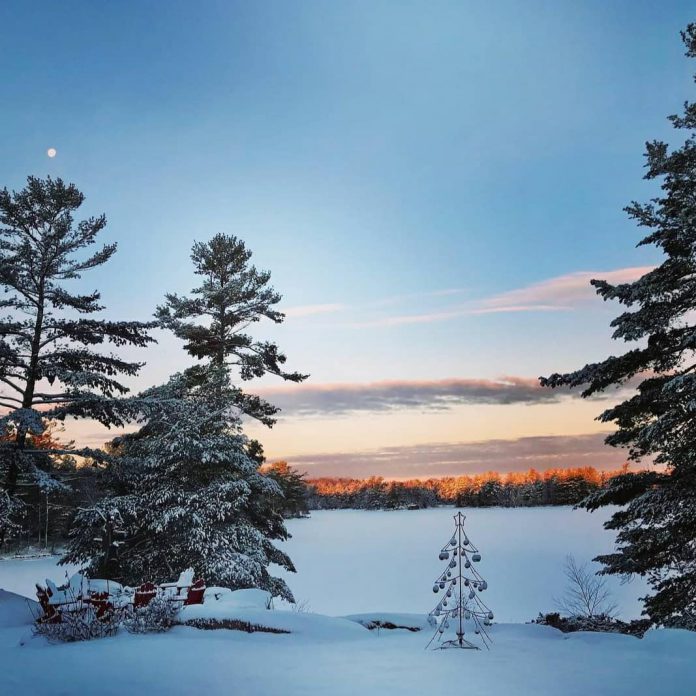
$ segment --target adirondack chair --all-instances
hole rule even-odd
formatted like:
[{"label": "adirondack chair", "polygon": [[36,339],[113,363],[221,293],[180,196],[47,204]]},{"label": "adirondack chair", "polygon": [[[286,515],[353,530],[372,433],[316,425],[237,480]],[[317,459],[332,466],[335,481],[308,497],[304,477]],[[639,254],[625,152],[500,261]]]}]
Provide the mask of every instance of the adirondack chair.
[{"label": "adirondack chair", "polygon": [[44,588],[37,584],[36,585],[36,592],[39,604],[44,614],[36,620],[40,623],[61,623],[62,618],[60,612],[56,607],[56,606],[50,603],[50,589]]},{"label": "adirondack chair", "polygon": [[194,577],[194,572],[193,568],[188,568],[182,572],[176,582],[160,584],[160,587],[165,593],[168,599],[175,601],[183,600],[186,596],[188,590],[193,583]]},{"label": "adirondack chair", "polygon": [[204,595],[206,587],[204,579],[198,579],[189,587],[188,593],[184,602],[184,606],[204,603]]},{"label": "adirondack chair", "polygon": [[96,618],[101,621],[106,622],[111,619],[113,612],[113,604],[109,601],[110,597],[109,592],[92,592],[88,601],[94,607]]},{"label": "adirondack chair", "polygon": [[139,586],[135,591],[133,603],[135,609],[147,606],[157,594],[157,588],[153,583],[147,582]]},{"label": "adirondack chair", "polygon": [[77,611],[83,608],[81,585],[71,586],[69,583],[58,588],[51,580],[46,579],[47,593],[49,598],[48,600],[49,604],[55,607],[59,607],[63,611]]}]

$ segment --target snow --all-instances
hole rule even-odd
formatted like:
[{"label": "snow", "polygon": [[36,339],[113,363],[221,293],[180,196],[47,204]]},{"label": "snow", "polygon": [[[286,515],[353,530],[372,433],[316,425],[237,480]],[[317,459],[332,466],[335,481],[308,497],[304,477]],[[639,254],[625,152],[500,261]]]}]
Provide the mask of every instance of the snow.
[{"label": "snow", "polygon": [[216,595],[221,594],[220,601],[228,605],[240,608],[253,608],[267,610],[272,604],[272,598],[270,593],[264,590],[256,589],[246,589],[233,591],[223,588],[207,588],[204,596],[207,598],[210,594]]},{"label": "snow", "polygon": [[285,610],[279,611],[245,607],[237,607],[233,603],[216,602],[208,604],[183,607],[179,615],[179,621],[183,623],[195,620],[235,620],[271,630],[284,631],[300,638],[325,641],[364,639],[368,630],[358,623],[345,618],[333,617],[311,613],[304,613]]},{"label": "snow", "polygon": [[[294,537],[282,546],[296,564],[297,574],[272,569],[287,581],[298,603],[306,602],[312,611],[336,615],[344,615],[377,611],[429,613],[438,598],[432,593],[433,581],[443,569],[437,555],[452,533],[456,508],[444,507],[414,511],[363,511],[351,510],[315,511],[309,519],[291,519],[286,525]],[[603,529],[602,524],[614,511],[607,509],[592,513],[567,507],[532,508],[487,508],[465,509],[467,534],[483,555],[477,569],[489,584],[484,599],[501,622],[524,622],[535,618],[540,611],[556,611],[555,597],[561,595],[565,585],[563,567],[566,555],[572,552],[579,563],[590,562],[593,556],[613,550],[614,534]],[[638,618],[641,610],[639,599],[646,591],[646,584],[638,578],[624,585],[618,578],[607,578],[623,619]]]},{"label": "snow", "polygon": [[0,629],[28,625],[33,621],[34,617],[40,615],[38,603],[23,596],[0,589]]},{"label": "snow", "polygon": [[[286,579],[299,605],[306,602],[308,610],[331,615],[345,615],[372,612],[413,612],[426,614],[434,607],[433,581],[442,570],[437,555],[452,531],[455,509],[448,507],[414,511],[315,511],[309,519],[288,519],[287,526],[294,538],[280,545],[290,556],[299,572],[287,573],[273,565],[270,571]],[[524,622],[535,618],[539,612],[557,610],[553,597],[561,595],[564,587],[563,564],[567,553],[574,554],[578,562],[589,562],[596,554],[612,551],[614,535],[601,527],[612,511],[604,510],[592,513],[567,507],[541,508],[490,508],[466,509],[466,528],[472,541],[483,554],[477,568],[487,581],[486,602],[501,622]],[[56,566],[56,556],[29,560],[0,560],[0,588],[34,597],[34,582],[50,577],[60,586],[77,570],[75,566]],[[647,588],[639,578],[625,585],[615,578],[607,578],[623,619],[638,618],[640,611],[639,599]]]},{"label": "snow", "polygon": [[[618,634],[562,633],[549,627],[519,623],[494,624],[492,651],[424,650],[433,632],[426,619],[432,603],[432,577],[441,567],[436,555],[449,532],[452,509],[415,512],[324,512],[290,523],[295,537],[285,547],[298,562],[299,575],[288,575],[297,597],[333,616],[300,611],[265,609],[266,593],[207,588],[205,604],[183,608],[180,620],[227,618],[291,632],[287,634],[200,629],[178,625],[166,634],[132,635],[122,632],[114,637],[82,643],[51,645],[43,638],[31,636],[24,600],[8,592],[0,592],[0,693],[47,695],[51,694],[162,695],[250,693],[255,696],[392,695],[458,692],[547,696],[644,696],[657,693],[684,696],[696,694],[696,633],[676,630],[649,631],[643,640]],[[489,599],[497,616],[515,614],[525,620],[552,604],[551,597],[562,589],[562,560],[570,550],[581,562],[611,546],[598,517],[566,510],[469,510],[469,534],[484,555],[480,566],[489,581]],[[0,561],[0,585],[30,594],[35,580],[53,576],[62,582],[63,570],[51,566],[55,559]],[[368,630],[363,625],[376,621],[416,627],[422,630]],[[621,595],[622,607],[635,616],[633,604],[637,588],[629,585],[630,593]]]},{"label": "snow", "polygon": [[8,559],[0,560],[0,589],[21,594],[30,597],[35,598],[35,584],[45,584],[45,579],[50,578],[58,585],[65,584],[74,574],[78,569],[76,565],[58,566],[59,556],[44,556],[39,558],[21,559]]},{"label": "snow", "polygon": [[659,693],[681,696],[692,695],[696,684],[696,665],[692,657],[696,648],[696,634],[676,630],[651,632],[643,640],[621,635],[565,634],[544,626],[512,624],[496,625],[493,630],[494,646],[490,652],[423,650],[428,633],[401,631],[367,631],[354,622],[355,632],[344,631],[344,625],[352,622],[292,612],[265,612],[283,616],[284,625],[295,630],[287,635],[174,627],[168,634],[140,636],[126,634],[81,644],[48,645],[40,638],[0,650],[0,692],[41,696],[50,694],[163,695],[249,693],[255,696],[392,695],[457,692],[465,684],[468,692],[544,696],[562,694],[566,696],[638,696]]}]

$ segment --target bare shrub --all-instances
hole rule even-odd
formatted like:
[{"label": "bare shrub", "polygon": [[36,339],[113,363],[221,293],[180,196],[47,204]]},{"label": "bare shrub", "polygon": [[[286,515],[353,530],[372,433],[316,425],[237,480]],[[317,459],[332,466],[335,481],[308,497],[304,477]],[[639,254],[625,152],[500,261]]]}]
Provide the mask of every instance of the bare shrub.
[{"label": "bare shrub", "polygon": [[594,618],[600,616],[610,618],[616,613],[617,606],[612,600],[611,593],[607,586],[606,579],[593,573],[586,564],[579,565],[573,555],[567,555],[564,567],[564,573],[567,579],[567,586],[563,595],[555,600],[557,606],[565,614],[572,617]]},{"label": "bare shrub", "polygon": [[96,639],[115,635],[125,614],[125,608],[114,608],[98,617],[94,609],[87,605],[85,605],[78,610],[70,611],[62,611],[60,615],[60,622],[44,622],[37,620],[34,625],[34,633],[45,637],[52,642],[72,642]]},{"label": "bare shrub", "polygon": [[300,600],[292,604],[292,611],[295,613],[307,613],[311,612],[311,608],[308,600]]}]

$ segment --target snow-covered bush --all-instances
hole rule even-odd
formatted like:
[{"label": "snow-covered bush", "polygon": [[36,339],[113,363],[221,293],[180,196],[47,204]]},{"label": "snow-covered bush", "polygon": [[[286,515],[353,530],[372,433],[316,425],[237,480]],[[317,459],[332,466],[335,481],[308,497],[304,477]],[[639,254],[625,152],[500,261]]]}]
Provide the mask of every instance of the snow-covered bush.
[{"label": "snow-covered bush", "polygon": [[599,614],[591,617],[577,616],[564,617],[556,612],[539,615],[532,623],[551,626],[565,633],[581,631],[595,632],[618,633],[635,636],[641,639],[650,626],[650,621],[646,619],[625,622],[610,616]]},{"label": "snow-covered bush", "polygon": [[176,620],[179,610],[179,603],[168,600],[165,596],[160,595],[155,597],[144,607],[133,608],[123,621],[124,628],[131,633],[160,633],[169,630]]},{"label": "snow-covered bush", "polygon": [[56,642],[72,642],[89,640],[111,636],[116,634],[122,621],[126,614],[126,609],[117,607],[111,608],[100,617],[91,606],[85,604],[76,611],[62,611],[60,623],[43,622],[38,619],[34,625],[34,632]]}]

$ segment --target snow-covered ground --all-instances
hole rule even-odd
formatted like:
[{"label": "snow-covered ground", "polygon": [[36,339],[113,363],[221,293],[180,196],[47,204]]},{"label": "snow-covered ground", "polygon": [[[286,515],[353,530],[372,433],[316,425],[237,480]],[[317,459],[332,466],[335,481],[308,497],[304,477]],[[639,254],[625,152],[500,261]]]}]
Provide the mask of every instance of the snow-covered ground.
[{"label": "snow-covered ground", "polygon": [[[289,520],[288,527],[294,537],[285,546],[299,572],[283,574],[298,601],[306,601],[312,611],[337,615],[376,611],[405,612],[429,612],[433,605],[432,582],[441,570],[438,552],[452,534],[454,508],[438,508],[427,510],[382,512],[345,510],[313,512],[311,519]],[[554,596],[561,595],[565,582],[562,569],[566,555],[572,553],[579,562],[590,562],[595,555],[613,550],[614,535],[601,526],[610,514],[605,510],[592,513],[567,507],[505,509],[501,508],[465,509],[467,534],[483,554],[478,569],[489,584],[484,601],[495,611],[497,621],[524,622],[535,618],[539,611],[555,611]],[[608,581],[618,603],[622,618],[639,618],[641,597],[646,585],[638,579],[627,584],[610,577]]]},{"label": "snow-covered ground", "polygon": [[495,643],[492,651],[424,650],[427,634],[404,631],[369,631],[345,619],[287,612],[282,624],[297,631],[286,635],[175,627],[168,634],[139,636],[125,634],[86,643],[50,645],[33,638],[21,647],[16,643],[27,630],[18,627],[0,628],[0,693],[22,695],[89,694],[148,696],[207,694],[248,694],[256,696],[380,695],[475,693],[499,695],[632,696],[660,694],[691,696],[696,685],[696,634],[679,631],[650,632],[643,640],[620,635],[576,633],[568,636],[548,627],[517,624],[497,624],[493,630]]},{"label": "snow-covered ground", "polygon": [[[195,694],[312,695],[319,694],[442,694],[466,690],[473,693],[635,696],[659,693],[676,696],[696,694],[696,634],[672,630],[650,631],[643,640],[614,634],[564,634],[547,627],[504,622],[494,626],[492,651],[424,650],[430,636],[424,616],[434,602],[432,579],[439,572],[438,549],[449,538],[452,509],[389,513],[342,511],[314,513],[312,519],[291,521],[294,537],[287,545],[300,573],[288,577],[298,599],[329,616],[227,605],[219,614],[292,631],[287,635],[176,627],[167,634],[139,636],[124,634],[87,643],[52,645],[32,636],[21,620],[23,601],[0,594],[0,694]],[[553,595],[562,591],[562,562],[569,551],[582,561],[611,547],[613,537],[601,529],[602,518],[559,508],[553,509],[468,511],[469,534],[484,556],[479,568],[490,587],[486,598],[499,620],[521,622],[553,606]],[[54,559],[0,561],[0,587],[29,595],[36,580],[47,576],[60,579],[65,570],[55,570]],[[425,630],[369,631],[358,623],[392,612],[403,612],[394,623],[412,622]],[[643,588],[634,584],[618,588],[624,615],[637,615],[636,597]],[[209,603],[193,611],[191,616],[216,611]]]}]

